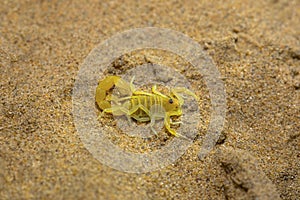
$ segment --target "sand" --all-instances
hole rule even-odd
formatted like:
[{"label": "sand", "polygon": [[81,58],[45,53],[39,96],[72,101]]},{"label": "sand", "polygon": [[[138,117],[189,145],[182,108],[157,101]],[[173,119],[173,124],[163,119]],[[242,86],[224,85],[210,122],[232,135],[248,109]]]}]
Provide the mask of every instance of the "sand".
[{"label": "sand", "polygon": [[[138,3],[134,1],[90,1],[86,3],[61,1],[39,1],[2,1],[0,9],[0,67],[1,71],[0,142],[0,199],[297,199],[300,195],[300,95],[300,2],[296,0],[244,1],[188,1],[184,3],[179,1],[145,1]],[[226,122],[220,139],[215,147],[204,160],[199,160],[197,156],[201,146],[201,140],[209,123],[209,98],[205,85],[194,92],[201,97],[203,120],[198,136],[189,149],[174,163],[162,169],[142,174],[134,174],[118,171],[100,163],[84,146],[75,128],[72,110],[72,93],[76,76],[85,58],[99,43],[119,32],[138,27],[149,26],[168,28],[184,33],[199,43],[212,58],[220,72],[226,88],[227,100]],[[165,58],[163,53],[142,52],[125,57],[124,69],[132,64],[138,63],[142,56],[155,62]],[[184,74],[193,83],[192,87],[203,84],[203,79],[188,71]],[[154,141],[153,149],[159,147],[160,142],[173,136],[163,132],[161,138]],[[118,144],[124,148],[133,149],[128,140],[122,139]],[[111,129],[116,127],[108,116],[105,120],[111,123]],[[167,59],[162,62],[172,64],[172,59]],[[123,73],[109,70],[105,73]],[[124,137],[116,131],[115,137]]]}]

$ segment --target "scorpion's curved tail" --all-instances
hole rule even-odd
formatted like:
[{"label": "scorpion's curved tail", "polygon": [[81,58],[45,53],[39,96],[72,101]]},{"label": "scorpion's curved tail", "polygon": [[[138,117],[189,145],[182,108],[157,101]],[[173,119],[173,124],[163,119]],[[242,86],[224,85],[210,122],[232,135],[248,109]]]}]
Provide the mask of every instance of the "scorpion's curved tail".
[{"label": "scorpion's curved tail", "polygon": [[99,81],[98,85],[96,89],[96,93],[95,98],[97,104],[101,110],[104,110],[108,108],[111,108],[111,104],[112,96],[109,92],[112,88],[116,87],[122,96],[123,95],[127,95],[131,94],[134,89],[132,82],[130,83],[127,82],[120,77],[118,76],[111,75]]}]

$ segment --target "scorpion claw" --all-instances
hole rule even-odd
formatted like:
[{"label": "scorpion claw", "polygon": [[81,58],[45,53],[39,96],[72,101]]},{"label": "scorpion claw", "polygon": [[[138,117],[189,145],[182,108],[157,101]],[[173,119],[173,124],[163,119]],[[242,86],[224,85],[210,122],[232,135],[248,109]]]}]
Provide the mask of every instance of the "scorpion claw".
[{"label": "scorpion claw", "polygon": [[182,124],[184,123],[181,121],[177,121],[175,122],[170,122],[171,125],[175,125]]}]

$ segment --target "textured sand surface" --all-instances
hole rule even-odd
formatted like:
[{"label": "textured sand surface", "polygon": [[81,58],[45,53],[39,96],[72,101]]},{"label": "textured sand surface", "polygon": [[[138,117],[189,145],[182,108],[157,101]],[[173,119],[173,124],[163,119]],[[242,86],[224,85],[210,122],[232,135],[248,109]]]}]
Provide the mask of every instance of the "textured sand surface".
[{"label": "textured sand surface", "polygon": [[[271,199],[297,199],[300,195],[300,45],[300,0],[236,1],[142,1],[89,1],[85,3],[78,1],[33,1],[2,1],[0,8],[0,97],[0,199]],[[130,174],[114,170],[98,162],[84,146],[75,129],[72,113],[72,90],[77,72],[88,53],[101,42],[119,32],[133,28],[150,26],[169,28],[186,34],[198,42],[213,59],[221,74],[226,87],[227,99],[227,114],[225,127],[217,146],[204,160],[200,161],[197,157],[202,142],[197,140],[180,159],[166,168],[144,174]],[[123,68],[139,62],[141,58],[150,59],[154,62],[165,58],[163,53],[142,52],[136,55],[121,58],[125,61]],[[201,130],[205,131],[209,118],[209,105],[204,104],[203,108],[204,122]],[[203,101],[209,103],[208,91],[204,88],[196,91]],[[192,72],[185,73],[194,84],[201,84],[201,78],[194,76]],[[206,133],[200,131],[198,138],[202,137]],[[172,59],[163,61],[172,65]],[[126,141],[119,146],[128,146]],[[173,137],[165,133],[162,137]],[[157,140],[153,148],[160,144]]]}]

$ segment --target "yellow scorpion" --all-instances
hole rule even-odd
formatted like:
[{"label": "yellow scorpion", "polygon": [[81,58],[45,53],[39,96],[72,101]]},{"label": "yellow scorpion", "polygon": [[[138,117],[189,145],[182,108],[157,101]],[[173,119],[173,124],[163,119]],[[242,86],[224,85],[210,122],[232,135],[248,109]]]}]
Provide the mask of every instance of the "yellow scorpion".
[{"label": "yellow scorpion", "polygon": [[[182,97],[177,93],[184,93],[193,96],[197,101],[198,99],[194,93],[187,89],[182,87],[175,88],[170,91],[168,95],[165,95],[159,92],[155,84],[152,88],[152,93],[136,90],[133,84],[134,76],[129,84],[125,80],[118,76],[108,76],[107,77],[100,81],[96,89],[96,94],[95,99],[97,104],[102,111],[102,113],[112,113],[117,116],[126,115],[128,119],[133,118],[139,122],[150,122],[150,127],[153,132],[157,134],[154,128],[155,121],[160,119],[164,119],[164,125],[168,132],[177,137],[182,136],[170,127],[172,125],[182,123],[180,122],[173,122],[170,117],[176,116],[178,117],[182,115],[182,110],[181,106],[183,105],[184,101]],[[108,92],[113,88],[118,89],[119,95],[123,97],[118,97]],[[112,101],[114,102],[112,107]]]}]

